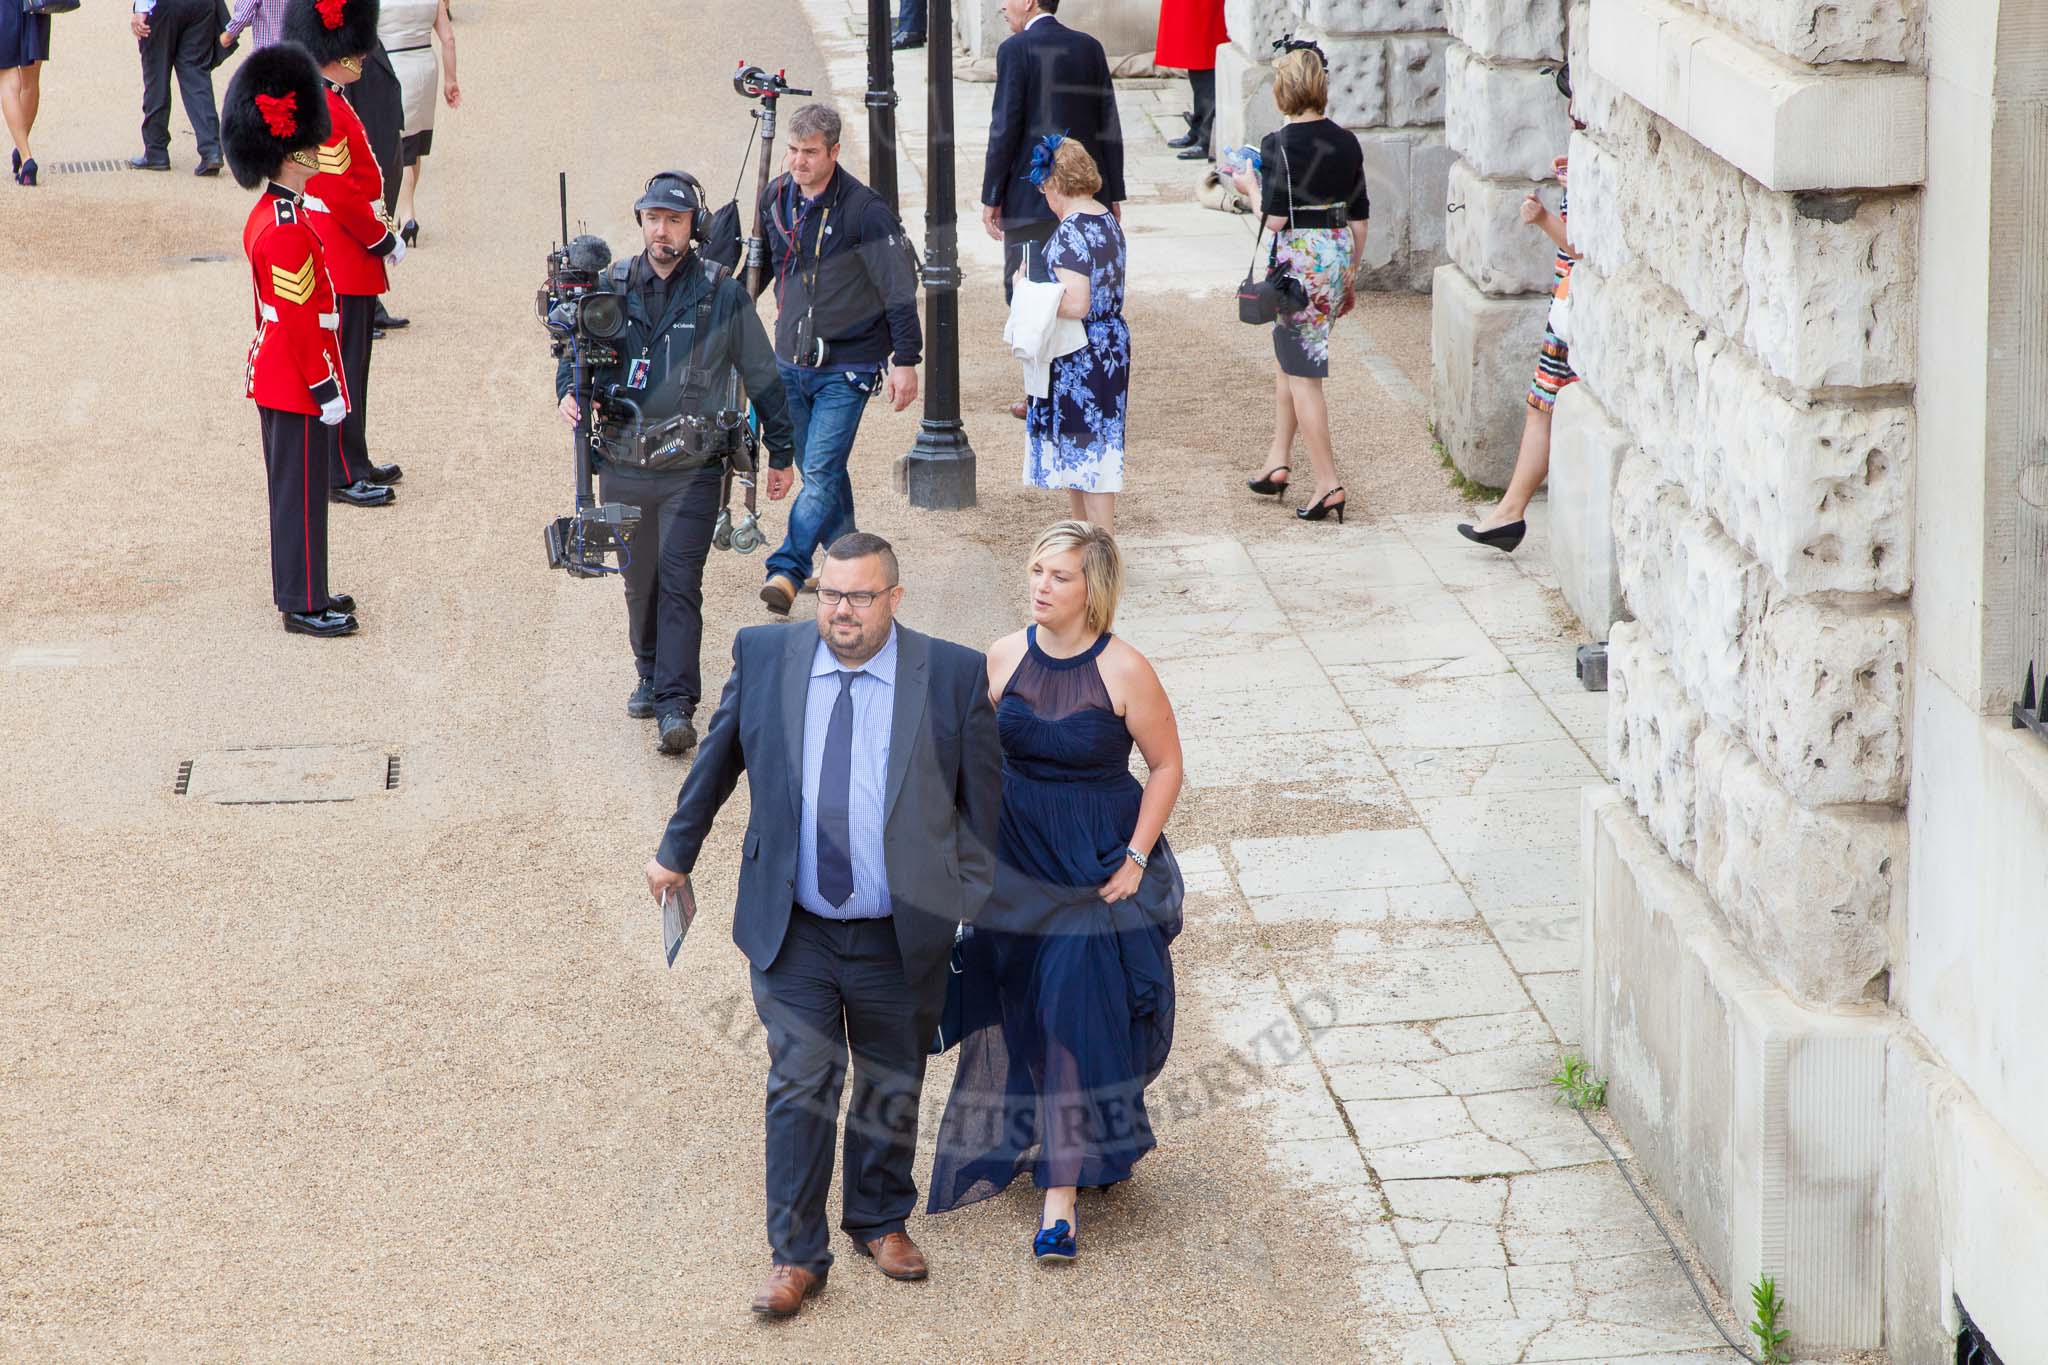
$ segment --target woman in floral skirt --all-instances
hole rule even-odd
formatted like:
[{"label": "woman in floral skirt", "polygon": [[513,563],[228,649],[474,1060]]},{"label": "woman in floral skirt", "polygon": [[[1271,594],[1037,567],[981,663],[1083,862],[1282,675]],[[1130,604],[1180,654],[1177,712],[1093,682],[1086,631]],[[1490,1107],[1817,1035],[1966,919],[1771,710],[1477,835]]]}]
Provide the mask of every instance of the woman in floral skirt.
[{"label": "woman in floral skirt", "polygon": [[1327,118],[1327,68],[1319,46],[1287,37],[1276,44],[1283,52],[1274,64],[1274,98],[1288,122],[1262,141],[1256,184],[1250,172],[1234,177],[1241,193],[1259,198],[1266,225],[1275,235],[1274,260],[1305,288],[1308,304],[1300,311],[1281,315],[1273,328],[1276,359],[1275,430],[1266,465],[1247,485],[1254,493],[1284,496],[1290,485],[1292,446],[1297,432],[1307,445],[1314,472],[1313,498],[1295,510],[1298,519],[1320,521],[1334,513],[1341,523],[1345,498],[1335,464],[1323,381],[1328,375],[1330,327],[1351,307],[1357,267],[1365,245],[1369,211],[1362,150],[1355,135]]}]

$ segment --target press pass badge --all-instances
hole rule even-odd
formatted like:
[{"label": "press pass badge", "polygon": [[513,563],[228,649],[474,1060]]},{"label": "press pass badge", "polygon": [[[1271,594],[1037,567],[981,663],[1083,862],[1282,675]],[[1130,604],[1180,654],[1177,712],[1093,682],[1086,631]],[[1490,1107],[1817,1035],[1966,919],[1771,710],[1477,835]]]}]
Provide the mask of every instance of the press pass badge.
[{"label": "press pass badge", "polygon": [[695,912],[694,900],[686,883],[683,888],[664,888],[661,907],[666,965],[672,968]]},{"label": "press pass badge", "polygon": [[630,360],[627,376],[627,388],[639,390],[646,388],[651,363],[647,358]]}]

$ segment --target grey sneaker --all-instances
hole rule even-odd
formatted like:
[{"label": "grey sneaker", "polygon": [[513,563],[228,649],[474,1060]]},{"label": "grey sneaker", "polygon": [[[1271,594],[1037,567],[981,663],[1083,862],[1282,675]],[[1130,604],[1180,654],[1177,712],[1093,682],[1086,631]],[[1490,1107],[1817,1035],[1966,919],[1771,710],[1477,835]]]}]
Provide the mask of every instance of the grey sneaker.
[{"label": "grey sneaker", "polygon": [[642,677],[630,695],[626,704],[626,712],[629,717],[639,719],[652,718],[654,714],[654,691],[651,678]]},{"label": "grey sneaker", "polygon": [[664,754],[679,755],[688,753],[695,747],[698,737],[689,718],[678,713],[669,713],[661,716],[658,722],[659,732],[658,747]]}]

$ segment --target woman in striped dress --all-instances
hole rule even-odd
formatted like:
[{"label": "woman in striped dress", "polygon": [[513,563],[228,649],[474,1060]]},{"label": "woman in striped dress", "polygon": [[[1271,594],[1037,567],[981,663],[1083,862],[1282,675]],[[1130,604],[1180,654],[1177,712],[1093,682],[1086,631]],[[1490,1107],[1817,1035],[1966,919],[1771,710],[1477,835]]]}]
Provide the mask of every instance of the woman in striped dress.
[{"label": "woman in striped dress", "polygon": [[[1526,398],[1527,410],[1514,472],[1499,504],[1478,523],[1459,524],[1458,531],[1469,540],[1511,553],[1526,534],[1525,508],[1547,477],[1552,417],[1558,393],[1578,378],[1570,364],[1568,341],[1559,328],[1568,326],[1570,277],[1578,257],[1567,236],[1568,190],[1561,195],[1559,209],[1553,214],[1532,190],[1521,205],[1521,221],[1544,232],[1556,248],[1552,306],[1539,348],[1535,372]],[[1551,164],[1561,189],[1567,185],[1567,158],[1558,156]],[[1558,88],[1570,100],[1568,67],[1556,73]],[[1573,127],[1584,127],[1575,117]]]}]

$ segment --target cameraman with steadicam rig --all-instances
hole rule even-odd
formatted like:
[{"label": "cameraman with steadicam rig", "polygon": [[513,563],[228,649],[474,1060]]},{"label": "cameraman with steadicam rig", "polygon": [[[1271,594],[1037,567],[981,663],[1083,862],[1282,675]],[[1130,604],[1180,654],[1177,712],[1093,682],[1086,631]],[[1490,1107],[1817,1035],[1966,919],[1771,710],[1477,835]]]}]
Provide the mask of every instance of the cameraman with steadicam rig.
[{"label": "cameraman with steadicam rig", "polygon": [[[702,577],[719,508],[722,468],[742,445],[744,413],[734,376],[744,380],[773,469],[788,470],[795,450],[785,392],[767,335],[742,284],[695,250],[706,217],[699,182],[684,172],[664,171],[652,176],[633,209],[646,246],[642,254],[606,267],[599,287],[622,295],[626,323],[615,344],[619,363],[596,371],[592,384],[598,410],[589,435],[601,500],[639,507],[641,517],[622,571],[638,684],[626,704],[629,717],[656,717],[661,752],[686,754],[698,739],[691,720],[701,696]],[[556,383],[561,416],[572,427],[584,422],[567,356],[559,362]]]}]

